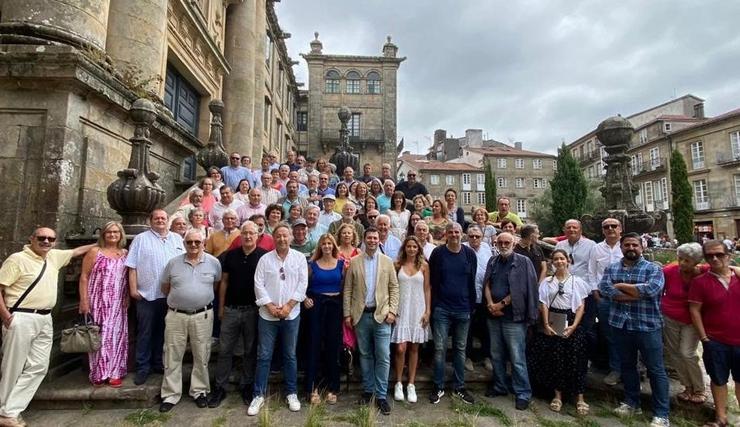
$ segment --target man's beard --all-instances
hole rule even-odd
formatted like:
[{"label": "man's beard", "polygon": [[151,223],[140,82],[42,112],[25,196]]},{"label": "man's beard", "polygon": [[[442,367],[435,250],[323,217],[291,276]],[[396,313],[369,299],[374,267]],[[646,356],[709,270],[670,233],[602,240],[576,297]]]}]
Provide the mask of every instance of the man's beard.
[{"label": "man's beard", "polygon": [[639,254],[635,251],[631,250],[624,252],[624,257],[629,260],[632,261],[634,261],[640,258],[640,254]]},{"label": "man's beard", "polygon": [[514,252],[512,251],[514,250],[506,248],[508,249],[499,250],[500,257],[507,258]]}]

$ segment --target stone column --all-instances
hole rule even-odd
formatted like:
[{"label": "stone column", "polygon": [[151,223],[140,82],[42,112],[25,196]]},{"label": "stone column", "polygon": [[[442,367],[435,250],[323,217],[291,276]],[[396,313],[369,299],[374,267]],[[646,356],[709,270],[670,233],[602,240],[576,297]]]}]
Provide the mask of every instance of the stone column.
[{"label": "stone column", "polygon": [[263,0],[256,0],[254,30],[256,44],[255,45],[254,56],[255,60],[254,69],[254,115],[252,155],[253,159],[260,159],[262,154],[263,148],[267,143],[264,139],[264,130],[265,126],[264,121],[266,68],[265,63],[266,57],[265,53],[266,45],[267,21],[266,10],[266,2]]},{"label": "stone column", "polygon": [[252,156],[253,154],[255,91],[255,56],[251,53],[255,52],[256,39],[255,28],[256,8],[255,3],[262,3],[257,0],[245,0],[240,3],[232,4],[228,7],[226,14],[225,45],[224,49],[226,58],[231,67],[231,71],[224,79],[223,93],[225,109],[224,116],[224,139],[229,152],[235,151]]},{"label": "stone column", "polygon": [[105,49],[112,59],[115,67],[124,77],[127,83],[156,94],[161,98],[164,92],[164,81],[166,70],[167,48],[167,0],[110,0],[110,17],[108,21],[108,36]]},{"label": "stone column", "polygon": [[101,50],[105,49],[110,0],[2,0],[0,4],[0,35],[4,43],[38,43],[59,42],[76,46]]}]

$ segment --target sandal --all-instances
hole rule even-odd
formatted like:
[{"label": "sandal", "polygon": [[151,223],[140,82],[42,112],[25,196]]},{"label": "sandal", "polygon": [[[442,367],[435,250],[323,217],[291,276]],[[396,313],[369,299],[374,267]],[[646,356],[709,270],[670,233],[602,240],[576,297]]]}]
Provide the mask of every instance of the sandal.
[{"label": "sandal", "polygon": [[707,399],[707,395],[705,391],[701,391],[703,392],[696,392],[691,395],[689,401],[692,403],[697,404],[701,404],[705,403]]},{"label": "sandal", "polygon": [[560,411],[562,407],[562,402],[561,400],[557,398],[553,398],[549,406],[552,411],[556,412],[560,412]]},{"label": "sandal", "polygon": [[684,389],[682,392],[676,395],[677,399],[684,402],[688,402],[691,401],[692,394],[688,389]]},{"label": "sandal", "polygon": [[332,405],[336,404],[337,402],[337,395],[333,393],[329,392],[328,392],[326,396],[326,400],[327,404]]},{"label": "sandal", "polygon": [[319,393],[315,391],[311,393],[310,398],[310,404],[320,404],[321,402],[321,398]]},{"label": "sandal", "polygon": [[577,414],[580,416],[586,416],[588,415],[590,410],[590,406],[584,401],[580,401],[576,403]]}]

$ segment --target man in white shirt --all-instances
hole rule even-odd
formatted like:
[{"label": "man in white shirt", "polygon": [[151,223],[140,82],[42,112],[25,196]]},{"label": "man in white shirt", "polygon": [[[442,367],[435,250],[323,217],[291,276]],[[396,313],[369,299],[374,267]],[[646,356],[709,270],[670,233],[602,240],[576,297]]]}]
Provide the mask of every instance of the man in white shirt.
[{"label": "man in white shirt", "polygon": [[301,406],[297,396],[297,373],[296,348],[300,318],[300,303],[305,299],[308,282],[308,266],[305,256],[299,252],[290,248],[292,237],[291,229],[285,224],[280,223],[273,231],[275,249],[259,259],[255,274],[255,289],[256,303],[259,307],[258,332],[258,349],[254,396],[247,413],[251,416],[257,415],[264,404],[273,351],[277,338],[281,337],[283,357],[283,370],[288,406],[291,411],[299,411]]},{"label": "man in white shirt", "polygon": [[[487,309],[483,302],[483,283],[488,262],[494,254],[491,246],[483,241],[483,230],[477,225],[473,224],[468,227],[467,233],[468,241],[463,244],[475,250],[477,261],[477,267],[475,280],[476,296],[476,303],[475,308],[471,316],[471,321],[468,333],[468,337],[466,349],[466,354],[465,369],[469,371],[474,371],[474,364],[485,359],[487,369],[492,371],[492,364],[490,358],[490,338],[488,333],[486,321],[487,317]],[[473,344],[473,337],[479,338],[481,345],[480,350],[476,351]]]},{"label": "man in white shirt", "polygon": [[[224,226],[222,219],[224,213],[229,209],[236,211],[245,204],[244,202],[234,199],[233,192],[231,188],[227,185],[223,185],[219,190],[221,196],[220,201],[213,205],[209,214],[209,222],[214,230],[222,230]],[[236,224],[237,229],[240,224]]]},{"label": "man in white shirt", "polygon": [[328,228],[332,223],[341,219],[342,218],[340,214],[334,211],[334,207],[336,198],[333,194],[327,194],[323,196],[322,202],[324,210],[320,213],[319,218],[319,223],[326,226],[328,230]]},{"label": "man in white shirt", "polygon": [[261,200],[266,206],[277,203],[281,196],[280,192],[272,187],[272,174],[269,172],[263,172],[261,176],[261,181],[262,185],[258,188],[261,194]]},{"label": "man in white shirt", "polygon": [[248,194],[249,203],[245,204],[236,210],[239,217],[239,222],[243,223],[249,219],[253,215],[264,215],[266,207],[266,204],[261,203],[262,195],[261,191],[257,188],[251,188]]},{"label": "man in white shirt", "polygon": [[375,221],[375,225],[379,232],[379,250],[390,258],[395,261],[397,259],[401,246],[401,241],[395,236],[390,233],[390,218],[386,215],[378,215]]},{"label": "man in white shirt", "polygon": [[317,242],[322,234],[327,233],[328,229],[328,225],[324,225],[319,222],[320,210],[318,206],[313,205],[309,205],[304,214],[307,226],[307,230],[310,240]]}]

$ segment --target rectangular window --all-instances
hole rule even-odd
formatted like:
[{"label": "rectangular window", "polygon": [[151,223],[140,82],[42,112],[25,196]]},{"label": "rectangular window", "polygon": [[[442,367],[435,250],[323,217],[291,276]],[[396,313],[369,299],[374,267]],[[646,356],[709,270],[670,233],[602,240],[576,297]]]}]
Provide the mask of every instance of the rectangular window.
[{"label": "rectangular window", "polygon": [[498,177],[500,178],[497,178],[497,186],[500,188],[506,188],[507,186],[507,182],[506,178],[502,177]]},{"label": "rectangular window", "polygon": [[667,179],[668,178],[665,177],[661,178],[660,183],[661,190],[664,196],[664,200],[668,201],[670,197],[669,196],[668,190]]},{"label": "rectangular window", "polygon": [[657,181],[652,182],[654,199],[656,202],[660,202],[664,200],[664,196],[663,189],[659,180]]},{"label": "rectangular window", "polygon": [[524,159],[516,159],[515,162],[515,168],[518,169],[523,169],[524,167]]},{"label": "rectangular window", "polygon": [[467,173],[464,173],[462,176],[464,186],[465,185],[470,185],[471,183],[471,174]]},{"label": "rectangular window", "polygon": [[553,170],[557,170],[557,160],[553,160],[552,162]]},{"label": "rectangular window", "polygon": [[[533,159],[532,162],[533,169],[542,169],[543,165],[543,163],[541,159]],[[556,168],[556,165],[553,167]]]},{"label": "rectangular window", "polygon": [[302,111],[297,113],[297,131],[307,131],[308,129],[308,112]]},{"label": "rectangular window", "polygon": [[348,122],[348,127],[349,135],[352,136],[359,137],[360,135],[361,113],[352,113],[349,121]]},{"label": "rectangular window", "polygon": [[454,185],[455,180],[453,175],[447,175],[445,181],[446,179],[446,185],[450,186],[453,185]]},{"label": "rectangular window", "polygon": [[485,175],[483,174],[477,174],[476,176],[477,184],[480,188],[484,187],[485,185]]},{"label": "rectangular window", "polygon": [[525,184],[525,179],[521,177],[517,177],[516,179],[515,177],[515,188],[524,188]]},{"label": "rectangular window", "polygon": [[526,203],[526,199],[517,199],[516,205],[517,209],[517,213],[520,218],[526,218],[527,216]]},{"label": "rectangular window", "polygon": [[[478,192],[477,195],[477,204],[482,205],[480,206],[485,206],[486,201],[485,198],[485,192]],[[736,179],[737,181],[737,178]]]},{"label": "rectangular window", "polygon": [[273,47],[273,42],[268,32],[266,35],[265,33],[265,62],[267,67],[269,68],[271,64],[271,60]]},{"label": "rectangular window", "polygon": [[507,160],[504,158],[498,158],[497,161],[497,168],[502,169],[508,168],[507,167]]},{"label": "rectangular window", "polygon": [[200,94],[174,68],[168,67],[166,72],[164,104],[171,112],[176,122],[180,124],[193,135],[197,135],[199,115],[200,98]]},{"label": "rectangular window", "polygon": [[263,127],[265,131],[269,131],[270,122],[271,118],[271,104],[269,100],[270,99],[265,98],[264,103]]},{"label": "rectangular window", "polygon": [[664,132],[670,132],[672,127],[671,124],[672,123],[664,123]]},{"label": "rectangular window", "polygon": [[730,140],[732,156],[733,159],[740,159],[740,131],[730,132]]},{"label": "rectangular window", "polygon": [[468,205],[472,204],[471,203],[471,193],[469,192],[463,192],[463,204]]},{"label": "rectangular window", "polygon": [[651,170],[654,170],[660,166],[660,152],[659,147],[653,147],[655,148],[651,148],[649,153],[650,157],[651,166]]},{"label": "rectangular window", "polygon": [[691,143],[690,148],[691,152],[692,164],[692,169],[700,169],[704,168],[705,164],[703,145],[702,141],[698,141]]},{"label": "rectangular window", "polygon": [[379,80],[369,80],[367,81],[368,89],[368,93],[371,94],[380,94],[381,92],[381,81]]},{"label": "rectangular window", "polygon": [[431,185],[439,185],[439,175],[431,175],[430,177],[430,181]]},{"label": "rectangular window", "polygon": [[693,186],[695,205],[695,210],[704,210],[709,209],[709,200],[707,186],[707,181],[704,179],[693,181]]},{"label": "rectangular window", "polygon": [[357,94],[361,93],[361,84],[360,86],[361,80],[349,79],[346,82],[347,87],[346,92],[352,94]]},{"label": "rectangular window", "polygon": [[326,93],[339,93],[340,89],[340,81],[337,79],[326,79],[325,84],[325,89]]},{"label": "rectangular window", "polygon": [[545,187],[544,184],[544,179],[542,178],[533,178],[533,188],[541,189]]},{"label": "rectangular window", "polygon": [[644,203],[642,195],[642,186],[638,185],[636,193],[634,195],[635,197],[635,201],[638,207],[643,207],[644,209]]},{"label": "rectangular window", "polygon": [[735,195],[734,206],[740,206],[740,175],[735,175],[734,178],[734,187]]},{"label": "rectangular window", "polygon": [[648,135],[647,128],[643,128],[645,129],[640,130],[639,135],[639,143],[642,144],[646,143],[648,140]]},{"label": "rectangular window", "polygon": [[652,204],[653,202],[652,182],[645,182],[644,185],[644,196],[645,204],[648,205]]}]

